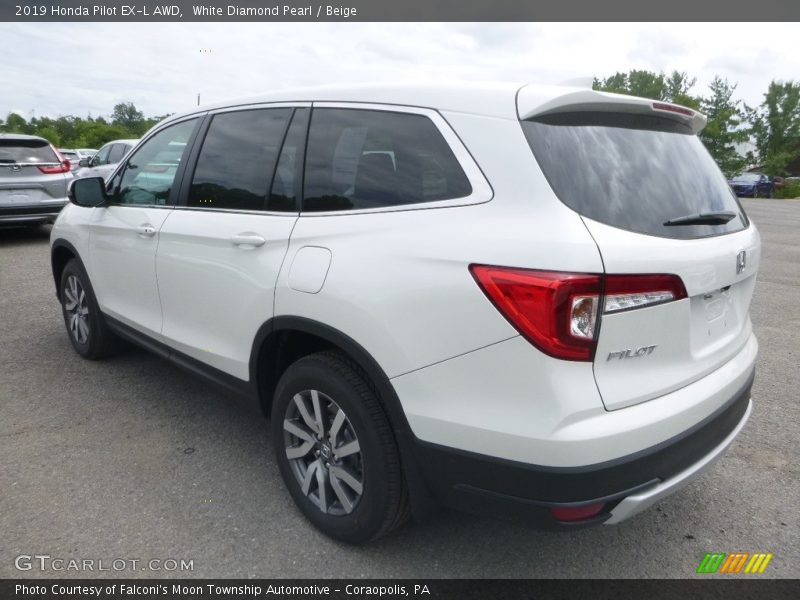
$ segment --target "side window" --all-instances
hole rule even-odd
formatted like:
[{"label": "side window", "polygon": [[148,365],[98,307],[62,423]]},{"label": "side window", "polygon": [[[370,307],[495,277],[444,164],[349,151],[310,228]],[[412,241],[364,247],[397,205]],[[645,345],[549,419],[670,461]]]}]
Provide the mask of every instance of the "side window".
[{"label": "side window", "polygon": [[108,155],[107,163],[111,164],[115,164],[121,161],[126,151],[126,145],[119,143],[112,146],[110,151]]},{"label": "side window", "polygon": [[163,129],[154,135],[141,145],[127,161],[120,185],[117,203],[122,204],[147,205],[167,205],[181,159],[185,158],[187,144],[197,123],[197,119],[191,119]]},{"label": "side window", "polygon": [[91,159],[91,166],[96,166],[103,165],[108,163],[108,158],[110,150],[111,150],[112,144],[109,144],[100,149],[95,156]]},{"label": "side window", "polygon": [[376,208],[467,197],[472,191],[469,182],[448,144],[430,119],[422,115],[373,110],[320,108],[313,110],[309,134],[305,170],[303,211],[326,211]]},{"label": "side window", "polygon": [[303,158],[308,120],[310,113],[310,109],[300,108],[295,111],[281,151],[267,204],[267,211],[298,212],[297,199],[300,195],[300,187],[302,179]]},{"label": "side window", "polygon": [[222,113],[214,116],[202,146],[192,180],[187,205],[191,207],[249,210],[264,210],[272,177],[292,108],[271,108]]}]

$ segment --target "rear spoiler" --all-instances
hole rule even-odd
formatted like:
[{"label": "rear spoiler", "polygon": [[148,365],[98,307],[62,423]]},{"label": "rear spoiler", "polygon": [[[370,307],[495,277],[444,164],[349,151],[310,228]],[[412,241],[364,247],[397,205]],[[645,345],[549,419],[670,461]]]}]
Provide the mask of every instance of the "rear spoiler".
[{"label": "rear spoiler", "polygon": [[531,86],[525,86],[519,90],[517,98],[517,108],[520,120],[527,120],[546,115],[571,112],[602,112],[656,115],[668,119],[683,123],[689,127],[694,134],[699,133],[705,126],[707,122],[706,116],[692,109],[675,104],[632,96],[603,92],[587,89],[580,89],[563,94],[541,103],[541,91]]}]

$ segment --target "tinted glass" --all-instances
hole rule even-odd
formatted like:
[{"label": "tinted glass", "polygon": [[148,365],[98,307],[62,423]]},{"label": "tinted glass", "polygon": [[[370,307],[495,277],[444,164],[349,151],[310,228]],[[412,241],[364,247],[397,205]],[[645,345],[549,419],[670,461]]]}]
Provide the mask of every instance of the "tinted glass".
[{"label": "tinted glass", "polygon": [[[735,232],[747,227],[746,217],[721,172],[699,139],[676,121],[645,116],[585,113],[550,116],[546,122],[525,121],[521,125],[538,162],[556,194],[565,204],[588,218],[626,230],[669,238],[688,239]],[[665,221],[694,214],[719,211],[734,212],[737,216],[724,225],[664,226]]]},{"label": "tinted glass", "polygon": [[112,147],[113,146],[109,144],[100,149],[96,155],[92,158],[91,165],[96,166],[106,164],[108,163],[108,157]]},{"label": "tinted glass", "polygon": [[117,163],[121,161],[128,149],[127,145],[121,144],[114,144],[111,149],[108,158],[108,163]]},{"label": "tinted glass", "polygon": [[204,140],[192,181],[188,204],[193,207],[247,210],[264,210],[268,191],[280,148],[292,108],[275,108],[243,111],[219,114],[214,117]]},{"label": "tinted glass", "polygon": [[120,185],[120,189],[116,202],[120,204],[155,205],[165,205],[170,203],[170,197],[180,163],[185,157],[188,144],[198,120],[192,119],[163,129],[144,142],[127,161]]},{"label": "tinted glass", "polygon": [[22,140],[0,139],[0,164],[25,163],[55,163],[60,162],[50,146],[46,141],[40,140]]},{"label": "tinted glass", "polygon": [[307,127],[310,110],[305,108],[296,109],[282,148],[277,167],[275,172],[267,207],[270,211],[293,212],[298,211],[297,200],[300,194],[300,188],[302,177],[303,157]]},{"label": "tinted glass", "polygon": [[447,143],[430,119],[421,115],[380,111],[322,108],[313,110],[306,158],[303,211],[318,211],[365,209],[436,201],[468,196],[471,192],[470,184]]}]

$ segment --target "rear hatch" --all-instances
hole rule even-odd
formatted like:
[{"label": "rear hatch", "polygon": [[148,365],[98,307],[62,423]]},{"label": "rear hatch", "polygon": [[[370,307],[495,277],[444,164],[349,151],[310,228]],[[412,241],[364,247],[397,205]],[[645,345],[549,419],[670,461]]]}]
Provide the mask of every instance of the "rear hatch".
[{"label": "rear hatch", "polygon": [[0,136],[0,207],[21,207],[31,205],[35,206],[50,202],[61,201],[66,198],[69,167],[46,140],[34,137]]},{"label": "rear hatch", "polygon": [[[613,410],[650,400],[696,381],[730,360],[746,343],[752,331],[748,313],[760,257],[760,238],[717,166],[696,135],[705,120],[691,110],[640,99],[616,102],[613,96],[597,94],[598,101],[569,105],[563,111],[553,102],[544,112],[522,115],[522,127],[537,160],[558,198],[580,215],[597,244],[603,260],[607,289],[598,328],[594,367],[595,379],[607,410]],[[582,96],[591,99],[591,91]]]}]

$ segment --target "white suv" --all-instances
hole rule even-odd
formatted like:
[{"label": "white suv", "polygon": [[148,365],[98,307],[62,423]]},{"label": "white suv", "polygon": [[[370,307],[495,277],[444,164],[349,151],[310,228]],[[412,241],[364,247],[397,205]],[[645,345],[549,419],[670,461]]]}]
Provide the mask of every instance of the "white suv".
[{"label": "white suv", "polygon": [[437,504],[498,514],[519,514],[543,526],[618,523],[683,485],[723,454],[750,415],[757,344],[748,314],[760,256],[759,235],[696,135],[706,118],[691,110],[670,104],[570,87],[499,85],[400,85],[296,90],[199,109],[167,119],[148,133],[105,184],[98,178],[76,180],[52,232],[52,268],[71,342],[78,353],[91,360],[110,353],[119,337],[139,344],[252,401],[270,417],[275,456],[289,491],[307,518],[332,537],[356,543],[374,539]]}]

